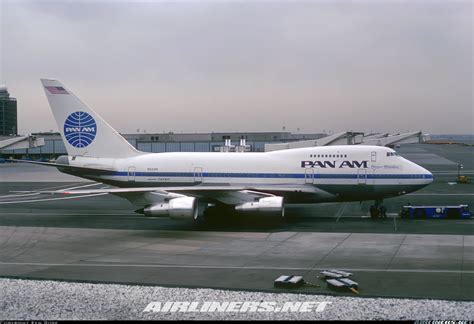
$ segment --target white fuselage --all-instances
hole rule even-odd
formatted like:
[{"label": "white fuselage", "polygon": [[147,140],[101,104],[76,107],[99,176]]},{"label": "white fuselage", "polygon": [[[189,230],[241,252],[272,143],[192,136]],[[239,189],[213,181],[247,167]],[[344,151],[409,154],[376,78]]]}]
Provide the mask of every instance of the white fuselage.
[{"label": "white fuselage", "polygon": [[[434,179],[430,172],[418,165],[399,156],[392,149],[375,146],[329,146],[285,150],[262,153],[145,153],[130,158],[67,158],[70,165],[111,170],[94,174],[73,174],[122,187],[157,186],[161,187],[221,185],[243,185],[248,187],[266,185],[314,186],[331,193],[338,197],[332,200],[342,201],[380,199],[399,195],[419,189],[431,183]],[[320,202],[306,197],[300,201],[296,194],[287,202]]]}]

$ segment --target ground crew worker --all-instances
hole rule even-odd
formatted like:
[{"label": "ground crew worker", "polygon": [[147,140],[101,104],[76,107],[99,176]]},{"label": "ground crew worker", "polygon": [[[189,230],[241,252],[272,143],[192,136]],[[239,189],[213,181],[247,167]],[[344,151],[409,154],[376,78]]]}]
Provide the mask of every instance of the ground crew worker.
[{"label": "ground crew worker", "polygon": [[377,219],[379,215],[377,214],[379,214],[378,207],[375,205],[371,205],[369,211],[370,211],[370,215],[372,219]]},{"label": "ground crew worker", "polygon": [[386,209],[384,205],[380,205],[379,207],[380,217],[383,218],[387,218],[386,215]]}]

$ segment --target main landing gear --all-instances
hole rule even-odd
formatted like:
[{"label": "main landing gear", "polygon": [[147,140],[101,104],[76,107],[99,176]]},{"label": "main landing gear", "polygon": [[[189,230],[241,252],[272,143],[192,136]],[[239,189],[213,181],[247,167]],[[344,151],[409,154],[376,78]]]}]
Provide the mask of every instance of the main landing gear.
[{"label": "main landing gear", "polygon": [[383,204],[383,200],[376,200],[373,206],[372,204],[369,209],[370,213],[371,219],[377,219],[381,218],[382,219],[386,219],[386,208]]}]

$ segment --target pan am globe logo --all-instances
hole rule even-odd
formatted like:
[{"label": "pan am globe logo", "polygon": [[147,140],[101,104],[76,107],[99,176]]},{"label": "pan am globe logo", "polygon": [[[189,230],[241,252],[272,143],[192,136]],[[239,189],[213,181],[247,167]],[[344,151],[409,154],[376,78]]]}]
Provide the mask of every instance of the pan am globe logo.
[{"label": "pan am globe logo", "polygon": [[77,148],[82,148],[86,147],[92,143],[96,136],[97,128],[96,122],[92,116],[85,112],[79,111],[70,114],[66,119],[64,125],[64,133],[65,137],[69,144]]}]

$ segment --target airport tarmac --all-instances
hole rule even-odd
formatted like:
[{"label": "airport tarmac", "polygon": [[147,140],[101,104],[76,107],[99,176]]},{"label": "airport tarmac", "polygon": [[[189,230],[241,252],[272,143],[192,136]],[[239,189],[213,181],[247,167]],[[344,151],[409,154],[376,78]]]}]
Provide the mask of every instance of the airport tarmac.
[{"label": "airport tarmac", "polygon": [[184,287],[202,287],[240,290],[283,291],[273,288],[273,280],[282,274],[303,275],[306,281],[319,284],[321,288],[305,287],[294,291],[319,294],[332,293],[317,277],[320,270],[331,268],[347,270],[354,273],[354,279],[359,282],[361,296],[374,296],[468,300],[474,300],[474,220],[401,220],[395,216],[403,204],[468,204],[474,207],[473,184],[455,184],[458,163],[464,163],[464,174],[473,174],[473,147],[419,144],[403,146],[398,151],[435,173],[435,183],[413,194],[385,201],[390,218],[374,221],[367,217],[369,203],[329,204],[291,207],[284,223],[246,217],[214,220],[208,224],[197,228],[186,222],[146,217],[133,213],[134,207],[125,200],[107,195],[87,196],[78,198],[11,193],[15,191],[90,186],[94,188],[102,185],[79,181],[43,167],[6,164],[0,165],[0,277],[122,283]]}]

